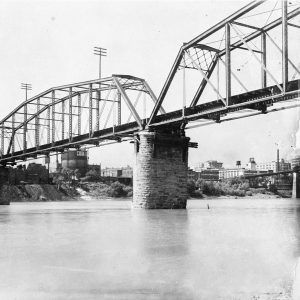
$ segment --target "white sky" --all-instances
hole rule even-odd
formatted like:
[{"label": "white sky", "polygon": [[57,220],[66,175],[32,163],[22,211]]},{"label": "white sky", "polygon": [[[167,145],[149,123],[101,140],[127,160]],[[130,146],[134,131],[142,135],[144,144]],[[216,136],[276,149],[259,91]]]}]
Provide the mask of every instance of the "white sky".
[{"label": "white sky", "polygon": [[[6,1],[0,0],[0,48],[1,66],[0,70],[1,106],[0,119],[24,100],[24,91],[20,89],[20,82],[31,83],[33,87],[32,96],[53,86],[98,78],[98,59],[93,54],[93,46],[100,46],[108,49],[108,57],[104,58],[102,72],[105,77],[114,74],[131,74],[146,79],[154,91],[158,95],[181,45],[243,6],[248,2],[234,1],[115,1]],[[251,156],[258,162],[275,159],[276,143],[280,143],[283,157],[288,157],[294,144],[293,135],[297,124],[296,119],[297,109],[281,112],[190,130],[186,133],[192,140],[199,143],[199,149],[191,149],[189,158],[191,166],[209,159],[216,159],[232,166],[239,159],[244,165]],[[118,166],[133,165],[133,146],[129,142],[90,150],[90,163],[100,163],[104,166]],[[251,77],[257,74],[247,74]]]}]

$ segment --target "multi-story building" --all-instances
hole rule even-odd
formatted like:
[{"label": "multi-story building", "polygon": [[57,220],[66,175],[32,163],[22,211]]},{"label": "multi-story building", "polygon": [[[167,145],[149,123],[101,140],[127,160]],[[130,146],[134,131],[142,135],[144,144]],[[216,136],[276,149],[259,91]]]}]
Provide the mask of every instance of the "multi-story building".
[{"label": "multi-story building", "polygon": [[225,169],[219,170],[219,179],[227,179],[232,178],[241,177],[249,175],[257,174],[257,171],[255,170],[251,170],[243,168],[231,168],[229,169]]},{"label": "multi-story building", "polygon": [[209,160],[205,162],[204,163],[203,165],[204,169],[221,169],[223,165],[224,164],[215,160]]},{"label": "multi-story building", "polygon": [[246,167],[246,169],[254,171],[256,170],[256,163],[254,159],[255,158],[250,158],[248,163]]},{"label": "multi-story building", "polygon": [[220,170],[218,169],[205,169],[207,170],[202,170],[202,171],[198,173],[198,178],[207,181],[217,181],[221,178],[219,178],[219,174]]},{"label": "multi-story building", "polygon": [[279,162],[279,169],[278,171],[277,162],[275,161],[261,163],[257,163],[256,168],[259,171],[271,171],[275,172],[280,171],[286,171],[291,170],[291,164],[283,159],[282,158]]}]

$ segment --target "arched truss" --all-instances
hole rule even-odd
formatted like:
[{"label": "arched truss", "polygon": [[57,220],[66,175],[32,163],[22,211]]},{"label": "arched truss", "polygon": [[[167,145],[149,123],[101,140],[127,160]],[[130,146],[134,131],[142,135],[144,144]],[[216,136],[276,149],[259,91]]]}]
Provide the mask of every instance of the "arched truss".
[{"label": "arched truss", "polygon": [[[300,3],[292,4],[284,0],[278,0],[275,5],[279,4],[275,10],[279,13],[279,17],[270,18],[273,11],[268,12],[267,22],[260,26],[249,22],[251,15],[263,5],[267,5],[267,0],[264,1],[253,1],[241,9],[182,46],[179,51],[158,98],[157,102],[147,124],[149,127],[166,126],[175,122],[182,122],[182,128],[189,120],[198,119],[219,122],[223,121],[222,117],[229,113],[248,108],[259,110],[263,113],[268,112],[267,107],[277,102],[299,97],[299,81],[300,69],[300,60],[293,62],[288,55],[289,38],[289,30],[300,30],[300,26],[293,19],[300,14]],[[175,77],[180,71],[183,75],[183,86],[182,90],[185,91],[185,72],[199,72],[198,86],[192,96],[187,100],[184,91],[182,109],[175,111],[164,117],[158,114],[161,106],[167,97],[171,85],[175,85]],[[260,71],[256,74],[261,77],[261,85],[257,90],[249,89],[249,82],[243,82],[232,67],[232,60],[241,53],[247,53],[260,65]],[[272,59],[272,54],[268,49],[267,44],[272,46],[281,55],[281,59],[278,63],[281,73],[281,80],[276,79],[268,65]],[[217,96],[215,101],[208,102],[203,99],[203,93],[207,86],[211,88]],[[237,83],[242,87],[245,93],[238,95],[232,94],[232,82]],[[280,44],[272,38],[271,33],[279,28],[281,31]],[[223,37],[220,43],[211,43],[212,36],[218,35]],[[217,66],[224,66],[224,73],[219,75]],[[212,82],[212,74],[218,77],[218,84]],[[220,80],[226,91],[221,92],[219,86]],[[260,48],[254,47],[254,43],[260,43]],[[268,1],[274,8],[274,2]],[[257,72],[253,68],[252,72]]]},{"label": "arched truss", "polygon": [[[115,140],[119,141],[124,137],[128,137],[134,132],[141,129],[145,126],[145,119],[153,108],[157,100],[153,92],[145,80],[127,75],[112,75],[112,77],[60,86],[50,89],[22,103],[0,122],[1,138],[1,152],[0,163],[4,164],[18,160],[24,160],[30,157],[36,157],[40,154],[48,155],[53,151],[63,151],[64,148],[75,147],[85,144],[97,144],[103,140]],[[165,112],[162,107],[161,112]]]}]

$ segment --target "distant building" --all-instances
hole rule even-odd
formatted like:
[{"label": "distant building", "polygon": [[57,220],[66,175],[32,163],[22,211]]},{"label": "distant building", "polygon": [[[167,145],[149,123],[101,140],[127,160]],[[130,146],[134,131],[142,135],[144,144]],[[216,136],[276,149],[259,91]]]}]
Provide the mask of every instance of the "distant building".
[{"label": "distant building", "polygon": [[204,169],[221,169],[223,165],[224,164],[215,160],[209,160],[205,162],[204,163]]},{"label": "distant building", "polygon": [[67,150],[61,154],[61,165],[63,169],[69,169],[74,170],[78,169],[81,174],[86,174],[86,173],[88,169],[88,162],[87,151],[85,150],[79,150],[76,149],[72,150]]},{"label": "distant building", "polygon": [[286,171],[291,170],[291,163],[287,162],[283,159],[282,158],[280,162],[279,160],[279,170],[277,170],[277,162],[275,161],[261,163],[257,163],[256,168],[259,171],[271,171],[275,172],[280,171]]},{"label": "distant building", "polygon": [[208,169],[206,170],[202,170],[202,171],[198,173],[198,178],[202,179],[206,181],[217,181],[221,178],[219,178],[219,174],[220,170],[218,169]]},{"label": "distant building", "polygon": [[216,169],[218,170],[222,168],[223,167],[223,163],[219,162],[215,160],[209,160],[202,163],[198,163],[198,165],[193,167],[192,169],[197,172],[202,172],[204,170],[212,169]]},{"label": "distant building", "polygon": [[109,177],[132,178],[133,176],[133,171],[132,167],[128,166],[127,167],[119,168],[105,168],[101,170],[101,176],[104,177]]},{"label": "distant building", "polygon": [[256,170],[256,163],[254,159],[255,158],[250,158],[248,163],[246,167],[246,169],[254,171]]},{"label": "distant building", "polygon": [[257,174],[257,171],[255,170],[251,170],[243,168],[232,168],[230,169],[225,169],[219,170],[219,179],[227,179],[239,177],[243,177],[244,176]]}]

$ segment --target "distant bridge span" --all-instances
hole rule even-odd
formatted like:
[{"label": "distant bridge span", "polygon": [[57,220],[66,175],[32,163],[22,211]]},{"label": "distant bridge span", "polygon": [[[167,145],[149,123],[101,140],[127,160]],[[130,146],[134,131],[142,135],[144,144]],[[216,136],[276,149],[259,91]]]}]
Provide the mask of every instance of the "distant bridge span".
[{"label": "distant bridge span", "polygon": [[[181,47],[158,98],[144,79],[128,75],[112,75],[111,77],[55,87],[25,101],[0,121],[1,138],[0,143],[0,162],[3,166],[54,152],[61,152],[65,149],[87,145],[100,145],[106,140],[119,142],[131,138],[135,140],[137,158],[134,185],[134,206],[153,208],[183,208],[186,203],[186,180],[189,139],[185,137],[185,129],[291,108],[299,106],[295,101],[299,98],[300,87],[299,54],[294,61],[288,54],[299,50],[289,47],[292,36],[300,26],[292,22],[300,13],[300,5],[283,0],[280,9],[273,8],[266,12],[267,1],[253,1]],[[182,105],[172,104],[173,111],[166,112],[163,106],[168,97],[169,88],[176,85],[175,77],[182,73]],[[188,83],[186,72],[192,72],[201,75],[192,80],[198,87],[187,95]],[[236,65],[242,65],[244,52],[251,56],[251,68],[245,71]],[[260,78],[259,84],[255,89],[248,78],[249,72],[257,73]],[[273,35],[278,35],[278,27],[281,31],[281,44],[278,45]],[[279,62],[272,66],[275,50],[280,56]],[[212,91],[215,96],[205,96],[204,91]],[[195,121],[200,122],[195,126],[186,124]],[[261,19],[253,20],[258,14]],[[263,12],[256,11],[262,7]],[[236,74],[235,68],[241,73]]]}]

